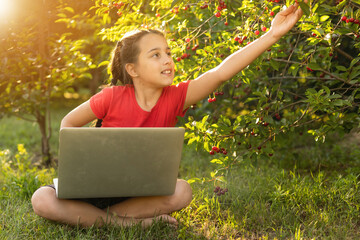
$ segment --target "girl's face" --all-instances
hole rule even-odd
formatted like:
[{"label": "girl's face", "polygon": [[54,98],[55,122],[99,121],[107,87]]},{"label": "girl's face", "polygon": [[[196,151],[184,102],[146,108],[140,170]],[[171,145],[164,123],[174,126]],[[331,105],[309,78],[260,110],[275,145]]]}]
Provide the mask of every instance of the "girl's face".
[{"label": "girl's face", "polygon": [[156,34],[150,33],[141,38],[138,44],[140,51],[137,62],[134,67],[137,77],[135,77],[135,80],[139,79],[141,84],[151,87],[163,87],[171,85],[173,81],[174,75],[174,62],[171,55],[171,51],[168,45],[166,40],[163,36]]}]

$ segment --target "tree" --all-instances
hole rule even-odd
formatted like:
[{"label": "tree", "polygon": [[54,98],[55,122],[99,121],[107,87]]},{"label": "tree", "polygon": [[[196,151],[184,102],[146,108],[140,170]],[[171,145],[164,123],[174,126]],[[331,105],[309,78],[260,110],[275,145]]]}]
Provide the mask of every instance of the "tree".
[{"label": "tree", "polygon": [[[187,128],[186,136],[188,143],[204,149],[216,157],[212,162],[219,165],[219,169],[226,169],[245,159],[269,158],[273,156],[278,145],[283,143],[276,141],[276,137],[286,133],[297,134],[309,133],[313,135],[317,141],[325,141],[326,134],[333,131],[340,132],[347,132],[359,126],[360,83],[359,30],[360,6],[358,1],[309,1],[309,5],[299,0],[300,5],[305,14],[296,27],[269,50],[206,100],[198,104],[183,125]],[[249,44],[270,29],[272,18],[285,5],[292,4],[296,1],[285,0],[251,1],[180,1],[115,1],[97,0],[95,3],[96,13],[111,22],[111,26],[102,31],[104,38],[110,41],[117,41],[125,32],[139,27],[148,28],[159,28],[165,31],[177,63],[177,76],[174,81],[178,82],[195,78],[200,74],[214,67],[234,51]]]},{"label": "tree", "polygon": [[27,120],[36,122],[40,129],[42,140],[42,154],[44,163],[48,165],[51,159],[49,140],[51,136],[50,119],[50,103],[52,98],[60,96],[71,87],[74,80],[80,78],[82,73],[86,72],[92,65],[90,57],[79,52],[82,47],[82,41],[70,41],[67,33],[59,34],[56,31],[58,26],[54,24],[54,20],[57,6],[54,2],[46,1],[37,1],[30,4],[23,3],[22,7],[28,10],[32,9],[33,13],[22,21],[15,22],[9,25],[2,40],[0,56],[1,55],[0,68],[5,70],[0,73],[0,117],[8,115],[14,115]]}]

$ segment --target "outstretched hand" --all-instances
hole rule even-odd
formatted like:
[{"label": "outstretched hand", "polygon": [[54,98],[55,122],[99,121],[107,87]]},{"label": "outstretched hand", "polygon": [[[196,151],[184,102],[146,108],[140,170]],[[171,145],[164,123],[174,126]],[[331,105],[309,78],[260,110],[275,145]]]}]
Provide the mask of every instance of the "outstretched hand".
[{"label": "outstretched hand", "polygon": [[[293,28],[294,25],[296,24],[303,14],[303,12],[300,7],[298,3],[294,3],[296,4],[290,6],[286,9],[278,13],[273,20],[272,23],[271,29],[275,38],[280,38]],[[307,4],[307,0],[303,1]]]}]

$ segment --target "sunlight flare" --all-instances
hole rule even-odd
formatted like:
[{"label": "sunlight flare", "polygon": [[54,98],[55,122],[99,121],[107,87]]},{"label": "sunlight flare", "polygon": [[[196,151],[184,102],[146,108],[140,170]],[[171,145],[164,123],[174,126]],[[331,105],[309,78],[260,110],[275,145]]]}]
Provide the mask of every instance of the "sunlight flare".
[{"label": "sunlight flare", "polygon": [[12,0],[0,0],[0,21],[5,21],[9,20],[9,19],[13,13],[14,7],[14,1]]}]

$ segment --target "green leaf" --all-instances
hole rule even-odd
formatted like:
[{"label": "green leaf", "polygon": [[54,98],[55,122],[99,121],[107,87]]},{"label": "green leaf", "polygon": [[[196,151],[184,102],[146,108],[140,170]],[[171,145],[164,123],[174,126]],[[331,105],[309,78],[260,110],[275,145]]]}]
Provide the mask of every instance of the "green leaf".
[{"label": "green leaf", "polygon": [[209,142],[207,141],[205,141],[204,144],[204,149],[209,152],[210,150]]},{"label": "green leaf", "polygon": [[186,181],[190,184],[195,182],[199,182],[202,180],[199,178],[192,178],[190,179],[189,179]]},{"label": "green leaf", "polygon": [[66,18],[67,17],[66,14],[62,13],[57,14],[57,16],[61,18]]},{"label": "green leaf", "polygon": [[359,62],[360,58],[360,57],[353,59],[350,65],[350,68],[352,68],[355,64]]},{"label": "green leaf", "polygon": [[[355,71],[350,74],[349,79],[351,79],[351,80],[356,78],[360,75],[360,71]],[[354,80],[349,83],[353,84],[356,83],[358,80]]]},{"label": "green leaf", "polygon": [[333,101],[334,105],[337,106],[343,106],[344,105],[344,101],[340,99],[335,99],[337,100]]},{"label": "green leaf", "polygon": [[347,70],[347,68],[343,66],[340,65],[335,67],[340,71],[342,71],[346,72]]},{"label": "green leaf", "polygon": [[334,95],[330,95],[329,98],[330,99],[332,99],[341,98],[342,96],[338,94],[332,94]]},{"label": "green leaf", "polygon": [[297,75],[299,68],[300,65],[298,64],[292,64],[289,68],[288,72],[290,73],[295,77]]},{"label": "green leaf", "polygon": [[61,18],[63,19],[59,19],[54,22],[57,23],[61,23],[59,22],[69,23],[69,19],[67,19]]},{"label": "green leaf", "polygon": [[209,162],[213,163],[218,164],[220,165],[223,165],[223,161],[222,161],[219,159],[214,159]]},{"label": "green leaf", "polygon": [[279,71],[279,67],[280,63],[273,60],[272,61],[271,59],[270,64],[275,70]]},{"label": "green leaf", "polygon": [[308,66],[310,68],[313,70],[322,70],[322,68],[316,63],[309,63]]},{"label": "green leaf", "polygon": [[64,10],[67,10],[69,12],[74,13],[74,9],[70,7],[65,7]]},{"label": "green leaf", "polygon": [[307,6],[307,4],[303,2],[299,2],[299,4],[305,15],[308,16],[310,15],[310,8],[308,4]]},{"label": "green leaf", "polygon": [[328,97],[330,94],[330,90],[327,86],[323,86],[323,88],[325,91]]},{"label": "green leaf", "polygon": [[207,116],[204,116],[201,122],[201,126],[204,126],[206,122],[209,117],[209,115],[205,115]]},{"label": "green leaf", "polygon": [[329,16],[328,15],[324,15],[320,17],[320,21],[323,22],[327,20],[328,18],[329,20]]},{"label": "green leaf", "polygon": [[109,63],[109,61],[104,61],[100,63],[99,63],[97,67],[107,66]]},{"label": "green leaf", "polygon": [[194,137],[193,137],[188,140],[188,145],[190,145],[194,142],[196,141],[197,143],[199,141],[200,137],[198,136]]}]

